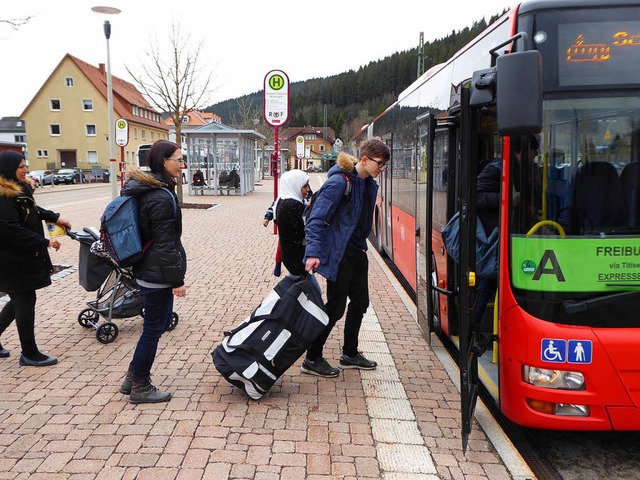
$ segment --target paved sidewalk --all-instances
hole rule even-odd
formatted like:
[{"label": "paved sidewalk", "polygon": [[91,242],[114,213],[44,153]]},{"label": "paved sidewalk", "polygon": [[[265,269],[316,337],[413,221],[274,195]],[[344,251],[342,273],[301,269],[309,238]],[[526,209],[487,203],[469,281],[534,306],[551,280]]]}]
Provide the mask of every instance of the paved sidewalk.
[{"label": "paved sidewalk", "polygon": [[[95,332],[79,326],[76,316],[95,295],[80,288],[77,273],[71,269],[49,287],[38,292],[36,337],[42,350],[60,358],[60,364],[47,368],[19,367],[19,343],[14,325],[0,339],[12,357],[0,360],[0,479],[261,479],[386,479],[390,480],[437,479],[510,479],[512,475],[477,422],[465,457],[461,451],[459,395],[438,357],[421,335],[415,320],[415,308],[409,306],[373,252],[370,256],[371,307],[365,318],[360,347],[380,364],[376,371],[345,370],[334,380],[300,374],[300,359],[261,401],[252,401],[221,378],[212,364],[210,352],[222,339],[222,333],[242,321],[278,280],[271,274],[277,237],[262,226],[263,214],[273,198],[272,181],[265,181],[247,196],[184,196],[188,203],[216,203],[212,209],[184,209],[184,238],[188,259],[188,297],[176,300],[175,310],[181,318],[176,329],[162,337],[153,371],[154,383],[174,394],[170,403],[133,406],[117,392],[141,330],[141,318],[115,320],[121,331],[115,342],[106,346],[96,341]],[[78,230],[85,226],[96,226],[105,202],[97,201],[62,213]],[[51,252],[55,264],[78,265],[78,244],[66,237],[59,253]],[[326,345],[325,356],[337,366],[343,325],[340,321]],[[108,193],[108,185],[86,186],[88,196]],[[53,208],[50,195],[35,194],[39,204]],[[314,191],[319,185],[319,176],[312,177]]]}]

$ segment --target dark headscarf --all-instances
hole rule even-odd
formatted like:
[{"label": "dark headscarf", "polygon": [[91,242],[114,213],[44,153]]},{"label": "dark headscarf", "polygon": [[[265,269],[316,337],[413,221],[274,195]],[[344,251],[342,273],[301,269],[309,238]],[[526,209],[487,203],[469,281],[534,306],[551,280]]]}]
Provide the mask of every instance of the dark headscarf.
[{"label": "dark headscarf", "polygon": [[4,151],[0,153],[0,176],[4,177],[5,179],[17,181],[16,172],[21,162],[24,158],[24,156],[16,152],[12,151]]}]

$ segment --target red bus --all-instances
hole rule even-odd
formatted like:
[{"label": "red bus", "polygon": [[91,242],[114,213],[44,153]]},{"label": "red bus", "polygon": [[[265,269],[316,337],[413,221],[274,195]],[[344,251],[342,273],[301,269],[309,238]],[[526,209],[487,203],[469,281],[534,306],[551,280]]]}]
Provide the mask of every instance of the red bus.
[{"label": "red bus", "polygon": [[[371,242],[392,261],[416,301],[419,325],[428,339],[432,331],[450,338],[459,350],[464,446],[470,430],[480,379],[492,394],[501,412],[512,421],[525,427],[568,430],[640,430],[640,199],[640,20],[639,0],[548,0],[524,2],[514,7],[448,61],[429,70],[401,94],[396,102],[364,128],[351,144],[356,155],[359,140],[376,135],[386,142],[392,151],[391,164],[378,179],[380,187]],[[478,357],[471,348],[476,335],[471,324],[475,295],[475,264],[476,176],[483,163],[497,161],[501,167],[497,289],[496,301],[487,308],[497,340],[492,350]],[[447,253],[440,233],[454,213],[459,212],[461,255],[457,264]],[[533,152],[531,161],[519,164],[513,148],[517,142]]]}]

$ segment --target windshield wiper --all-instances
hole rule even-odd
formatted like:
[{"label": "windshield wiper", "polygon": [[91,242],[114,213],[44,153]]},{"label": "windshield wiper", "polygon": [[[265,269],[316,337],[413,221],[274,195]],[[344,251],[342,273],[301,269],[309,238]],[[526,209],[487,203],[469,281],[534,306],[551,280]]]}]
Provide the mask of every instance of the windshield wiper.
[{"label": "windshield wiper", "polygon": [[[586,311],[591,308],[614,303],[622,299],[627,299],[632,296],[640,295],[640,290],[637,291],[625,292],[606,295],[580,301],[568,300],[563,301],[561,305],[566,314],[570,314],[570,315]],[[640,287],[640,285],[628,285],[631,286]]]}]

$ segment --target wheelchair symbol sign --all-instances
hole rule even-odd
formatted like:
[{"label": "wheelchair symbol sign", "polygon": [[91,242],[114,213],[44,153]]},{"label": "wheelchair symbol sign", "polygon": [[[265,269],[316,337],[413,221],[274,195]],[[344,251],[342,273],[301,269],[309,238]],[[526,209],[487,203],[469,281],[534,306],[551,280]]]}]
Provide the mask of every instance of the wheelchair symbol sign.
[{"label": "wheelchair symbol sign", "polygon": [[547,362],[562,363],[566,362],[566,354],[567,348],[566,341],[561,339],[542,339],[541,352],[541,359]]},{"label": "wheelchair symbol sign", "polygon": [[568,345],[567,359],[568,363],[586,364],[590,364],[592,361],[592,356],[593,352],[592,347],[592,342],[588,340],[569,340]]}]

